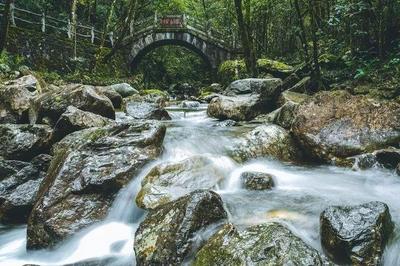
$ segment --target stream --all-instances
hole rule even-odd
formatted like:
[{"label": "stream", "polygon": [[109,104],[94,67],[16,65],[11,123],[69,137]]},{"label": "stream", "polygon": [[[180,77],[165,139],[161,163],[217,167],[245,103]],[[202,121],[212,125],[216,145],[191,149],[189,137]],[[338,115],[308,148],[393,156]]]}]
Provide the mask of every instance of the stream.
[{"label": "stream", "polygon": [[[155,164],[168,161],[180,161],[191,156],[201,154],[211,158],[226,178],[214,190],[221,195],[229,215],[229,220],[238,226],[243,227],[273,220],[277,220],[284,224],[307,243],[322,252],[319,236],[319,215],[328,206],[335,205],[358,204],[376,200],[382,201],[389,206],[392,218],[396,225],[395,235],[386,248],[383,259],[384,265],[400,265],[400,178],[390,171],[378,169],[357,172],[347,169],[328,166],[313,167],[293,165],[264,158],[239,165],[227,156],[229,149],[237,140],[239,135],[252,129],[255,125],[235,127],[217,127],[218,121],[207,117],[205,104],[198,109],[184,112],[179,107],[169,107],[168,110],[173,120],[166,122],[168,128],[164,143],[164,153],[158,160],[145,167],[137,177],[133,178],[130,184],[119,193],[108,216],[104,221],[83,230],[51,251],[38,251],[26,252],[26,226],[9,227],[0,225],[0,266],[13,266],[29,264],[40,265],[66,265],[84,261],[93,262],[105,260],[107,265],[134,265],[135,258],[133,250],[135,229],[147,213],[135,206],[134,199],[140,188],[141,181]],[[240,174],[249,170],[269,173],[275,176],[276,187],[269,191],[248,191],[241,187]]]}]

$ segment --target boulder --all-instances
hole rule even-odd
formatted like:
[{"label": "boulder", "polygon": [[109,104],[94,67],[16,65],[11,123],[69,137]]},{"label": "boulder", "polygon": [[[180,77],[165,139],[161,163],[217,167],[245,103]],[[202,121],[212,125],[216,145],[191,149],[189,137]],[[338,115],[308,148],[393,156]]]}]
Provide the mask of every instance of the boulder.
[{"label": "boulder", "polygon": [[29,163],[15,160],[5,160],[4,158],[0,157],[0,181],[5,179],[15,174],[21,170],[23,168],[29,165]]},{"label": "boulder", "polygon": [[232,97],[228,96],[219,96],[212,99],[208,107],[207,112],[208,116],[214,117],[218,119],[223,120],[248,121],[260,114],[263,106],[259,103],[259,99],[258,95],[254,94],[248,94],[246,95],[240,95]]},{"label": "boulder", "polygon": [[263,59],[258,59],[257,62],[258,69],[260,73],[265,73],[273,75],[275,77],[282,78],[286,78],[292,74],[295,70],[295,68],[283,62],[269,59],[265,58],[261,58]]},{"label": "boulder", "polygon": [[33,75],[29,74],[21,77],[15,80],[13,80],[6,82],[6,86],[10,87],[14,89],[18,88],[22,88],[26,89],[31,92],[33,92],[37,90],[40,86],[39,81]]},{"label": "boulder", "polygon": [[87,129],[70,134],[54,147],[54,156],[46,177],[43,181],[34,207],[28,222],[27,234],[28,238],[27,245],[28,249],[49,248],[77,232],[77,231],[105,218],[113,201],[119,190],[127,184],[141,170],[144,165],[153,160],[161,153],[163,140],[166,130],[164,126],[154,123],[137,122],[136,123]]},{"label": "boulder", "polygon": [[287,162],[299,161],[301,157],[300,153],[290,133],[284,129],[276,125],[270,124],[259,126],[250,132],[237,144],[235,146],[232,154],[234,159],[241,162],[261,157],[269,157]]},{"label": "boulder", "polygon": [[153,209],[163,204],[167,203],[192,192],[199,189],[210,189],[215,188],[218,183],[224,178],[223,174],[217,168],[212,160],[206,157],[200,156],[195,156],[176,163],[163,163],[153,168],[146,177],[142,180],[142,187],[136,198],[136,202],[139,207],[145,209]]},{"label": "boulder", "polygon": [[214,127],[232,127],[237,125],[238,123],[236,121],[232,120],[223,120],[225,121],[221,121],[214,125]]},{"label": "boulder", "polygon": [[126,112],[127,114],[135,119],[161,120],[171,120],[171,118],[167,111],[163,108],[158,105],[159,104],[154,104],[146,102],[128,102],[126,105]]},{"label": "boulder", "polygon": [[393,102],[381,102],[370,99],[364,96],[353,96],[344,91],[335,91],[333,92],[322,92],[300,104],[297,111],[297,115],[293,124],[292,129],[293,133],[305,151],[315,160],[325,162],[330,162],[336,158],[345,158],[387,147],[393,145],[397,145],[400,141],[400,104]]},{"label": "boulder", "polygon": [[77,131],[93,127],[103,127],[114,123],[114,120],[109,119],[105,117],[89,112],[86,112],[72,106],[69,106],[66,111],[66,112],[61,115],[54,128],[54,133],[55,137],[59,140],[71,133]]},{"label": "boulder", "polygon": [[26,163],[20,162],[19,164],[15,161],[2,161],[0,165],[9,164],[26,165],[22,168],[0,181],[0,222],[4,224],[13,224],[26,223],[33,206],[40,184],[44,178],[52,157],[44,154],[34,158],[31,163]]},{"label": "boulder", "polygon": [[240,177],[244,187],[249,190],[266,190],[270,189],[275,186],[274,185],[274,177],[271,175],[266,173],[258,172],[243,172]]},{"label": "boulder", "polygon": [[196,101],[184,101],[181,103],[181,107],[186,108],[199,108],[200,106],[200,102]]},{"label": "boulder", "polygon": [[122,96],[124,98],[137,94],[139,94],[139,92],[130,85],[126,83],[122,83],[120,84],[116,84],[106,87],[107,89],[112,90],[116,92]]},{"label": "boulder", "polygon": [[219,97],[221,95],[216,93],[211,93],[209,94],[205,94],[207,95],[200,96],[200,100],[205,101],[203,102],[209,103],[215,98]]},{"label": "boulder", "polygon": [[300,93],[306,93],[310,91],[311,91],[311,77],[305,77],[297,83],[292,87],[291,86],[290,91]]},{"label": "boulder", "polygon": [[193,247],[194,237],[198,231],[210,225],[221,221],[227,218],[227,214],[223,207],[223,203],[219,195],[210,191],[198,190],[188,195],[150,211],[145,219],[140,225],[135,234],[135,242],[134,246],[136,257],[136,261],[138,265],[181,265]]},{"label": "boulder", "polygon": [[106,87],[97,87],[98,92],[101,94],[102,94],[108,98],[112,103],[114,108],[117,109],[121,109],[123,101],[123,99],[119,93],[114,90],[110,89]]},{"label": "boulder", "polygon": [[248,79],[236,80],[229,85],[224,94],[231,96],[254,93],[266,95],[271,95],[269,96],[275,95],[277,88],[282,84],[282,80],[274,78],[264,79],[250,78]]},{"label": "boulder", "polygon": [[274,110],[274,115],[272,118],[271,122],[288,130],[290,130],[294,122],[296,117],[299,104],[291,101],[290,101],[286,103],[281,107],[275,111]]},{"label": "boulder", "polygon": [[396,168],[396,172],[398,176],[399,175],[400,177],[400,162]]},{"label": "boulder", "polygon": [[393,230],[393,225],[388,206],[380,202],[370,202],[356,206],[335,206],[327,208],[320,216],[320,221],[321,243],[328,256],[334,261],[341,264],[364,265],[380,265],[381,258],[386,244]]},{"label": "boulder", "polygon": [[231,224],[227,224],[220,230],[211,237],[195,256],[195,261],[193,265],[197,266],[206,265],[214,266],[221,265],[318,265],[323,265],[323,261],[317,250],[309,246],[296,236],[288,229],[282,225],[277,223],[268,223],[259,225],[252,226],[242,231],[240,231]]},{"label": "boulder", "polygon": [[13,124],[0,124],[0,153],[5,159],[14,160],[28,161],[37,155],[44,153],[48,153],[53,143],[53,131],[48,125],[29,125],[23,124],[19,125]]},{"label": "boulder", "polygon": [[214,84],[211,84],[209,88],[210,88],[210,91],[218,93],[222,92],[223,88],[221,84],[217,83],[212,83]]},{"label": "boulder", "polygon": [[310,98],[310,96],[306,94],[302,93],[293,92],[293,91],[288,90],[283,92],[282,92],[279,98],[278,103],[279,106],[282,106],[288,103],[300,104],[301,103]]},{"label": "boulder", "polygon": [[368,169],[374,167],[380,167],[388,169],[395,169],[400,162],[400,149],[389,148],[387,149],[377,150],[373,152],[359,155],[348,158],[347,159],[355,170],[363,170]]},{"label": "boulder", "polygon": [[81,110],[91,112],[111,119],[115,119],[115,111],[112,103],[105,95],[101,93],[92,86],[76,84],[72,84],[43,94],[34,100],[32,111],[32,122],[41,123],[47,123],[51,125],[55,125],[61,115],[66,111],[69,106],[73,106]]},{"label": "boulder", "polygon": [[29,116],[30,100],[34,97],[34,93],[30,92],[26,87],[20,86],[14,86],[11,85],[7,86],[0,86],[0,123],[14,123],[12,124],[29,123]]}]

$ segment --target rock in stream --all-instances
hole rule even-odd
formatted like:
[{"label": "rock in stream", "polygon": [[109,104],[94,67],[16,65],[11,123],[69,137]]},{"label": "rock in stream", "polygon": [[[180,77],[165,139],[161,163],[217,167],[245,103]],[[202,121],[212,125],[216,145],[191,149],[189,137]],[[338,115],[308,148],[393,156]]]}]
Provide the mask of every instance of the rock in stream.
[{"label": "rock in stream", "polygon": [[155,159],[160,154],[166,128],[156,123],[136,122],[138,123],[126,124],[101,128],[91,128],[73,133],[62,140],[54,149],[54,157],[49,168],[48,173],[39,190],[38,197],[28,222],[27,234],[28,238],[27,245],[28,249],[49,248],[77,232],[77,231],[105,218],[114,199],[119,190],[126,185],[145,164]]}]

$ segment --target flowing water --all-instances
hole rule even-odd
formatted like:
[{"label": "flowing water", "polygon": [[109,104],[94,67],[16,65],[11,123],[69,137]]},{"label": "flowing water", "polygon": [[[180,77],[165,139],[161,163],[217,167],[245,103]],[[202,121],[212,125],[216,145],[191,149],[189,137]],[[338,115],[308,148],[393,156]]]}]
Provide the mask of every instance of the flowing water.
[{"label": "flowing water", "polygon": [[[279,221],[285,224],[297,235],[310,245],[321,251],[319,235],[319,215],[327,207],[332,205],[355,204],[378,200],[388,204],[397,228],[400,228],[400,178],[391,172],[378,169],[356,172],[346,169],[326,166],[316,167],[303,167],[266,159],[255,160],[242,165],[237,164],[226,155],[240,135],[254,127],[249,126],[222,128],[216,126],[217,122],[207,117],[205,110],[205,105],[193,112],[184,112],[177,107],[168,109],[174,120],[167,122],[168,128],[164,144],[165,150],[160,159],[144,168],[125,189],[120,192],[107,218],[102,222],[80,232],[51,251],[26,252],[26,227],[0,227],[0,266],[8,266],[29,264],[46,265],[59,265],[70,264],[81,261],[91,261],[106,260],[108,265],[134,265],[133,238],[136,228],[146,214],[134,205],[135,196],[139,190],[141,180],[155,164],[166,161],[179,161],[194,155],[205,155],[213,160],[215,164],[225,176],[225,180],[215,189],[223,199],[229,214],[229,221],[240,227],[271,221]],[[276,186],[273,190],[256,192],[243,190],[239,178],[241,173],[248,170],[264,172],[274,175]],[[396,229],[395,235],[384,252],[384,265],[400,265],[400,230]]]}]

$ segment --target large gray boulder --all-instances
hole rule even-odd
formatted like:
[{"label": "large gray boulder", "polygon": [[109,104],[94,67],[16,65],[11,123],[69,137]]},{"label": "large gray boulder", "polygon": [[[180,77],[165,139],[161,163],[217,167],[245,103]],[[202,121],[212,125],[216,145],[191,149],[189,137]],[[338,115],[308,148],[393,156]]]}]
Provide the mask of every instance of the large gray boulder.
[{"label": "large gray boulder", "polygon": [[195,156],[176,163],[163,163],[154,167],[142,181],[142,187],[136,198],[136,203],[140,208],[149,209],[153,209],[163,204],[170,202],[199,189],[210,189],[215,188],[218,183],[223,180],[224,176],[218,169],[211,159],[203,156]]},{"label": "large gray boulder", "polygon": [[210,266],[229,265],[299,265],[323,265],[323,262],[317,250],[309,246],[296,236],[287,228],[277,223],[268,223],[250,227],[242,231],[240,231],[231,224],[226,225],[209,239],[196,255],[194,265],[199,266],[206,265]]},{"label": "large gray boulder", "polygon": [[245,94],[249,94],[253,93],[269,95],[271,96],[275,94],[278,87],[282,84],[282,80],[274,78],[266,79],[250,78],[248,79],[236,80],[229,85],[225,91],[224,94],[231,96]]},{"label": "large gray boulder", "polygon": [[159,105],[157,104],[145,102],[137,102],[131,101],[126,104],[126,113],[130,116],[135,119],[139,119],[160,120],[171,120],[171,118],[166,110]]},{"label": "large gray boulder", "polygon": [[269,157],[289,162],[298,161],[302,158],[299,150],[290,133],[286,130],[276,125],[270,124],[265,124],[267,125],[258,126],[250,132],[241,140],[235,146],[232,154],[234,159],[238,161],[246,161],[252,159],[263,157]]},{"label": "large gray boulder", "polygon": [[260,114],[263,107],[259,100],[259,96],[256,94],[247,94],[245,95],[240,95],[232,97],[228,96],[219,96],[212,99],[209,105],[207,110],[207,114],[212,117],[222,120],[248,121]]},{"label": "large gray boulder", "polygon": [[61,115],[66,112],[66,111],[69,106],[73,106],[81,110],[91,112],[111,119],[115,119],[115,111],[112,102],[103,94],[93,86],[77,84],[71,84],[51,91],[43,94],[34,100],[33,106],[31,112],[32,122],[41,123],[47,123],[51,125],[55,125]]},{"label": "large gray boulder", "polygon": [[43,125],[30,125],[22,124],[18,125],[14,124],[0,124],[0,154],[6,159],[28,161],[40,154],[49,152],[53,142],[53,130],[49,126]]},{"label": "large gray boulder", "polygon": [[122,96],[124,98],[137,94],[139,94],[139,92],[130,85],[126,83],[119,83],[121,84],[116,84],[106,87],[107,89],[112,90],[116,92]]},{"label": "large gray boulder", "polygon": [[86,112],[72,106],[69,106],[66,111],[66,112],[61,115],[54,128],[54,134],[57,139],[61,139],[67,135],[73,132],[88,128],[95,127],[102,127],[116,123],[112,120],[107,118],[90,112]]},{"label": "large gray boulder", "polygon": [[47,248],[52,247],[59,242],[74,234],[79,230],[105,218],[113,201],[119,190],[127,184],[142,168],[145,164],[155,159],[161,153],[163,139],[166,131],[165,127],[155,123],[138,122],[130,124],[125,124],[100,128],[92,128],[72,133],[54,147],[54,156],[47,175],[40,188],[38,197],[28,222],[27,234],[28,238],[27,245],[28,249]]},{"label": "large gray boulder", "polygon": [[175,201],[166,204],[154,210],[150,211],[145,219],[140,225],[135,234],[135,242],[134,246],[136,257],[136,261],[138,265],[181,265],[193,247],[194,237],[199,230],[204,229],[211,224],[219,222],[227,218],[222,201],[218,194],[210,191],[198,190]]},{"label": "large gray boulder", "polygon": [[16,123],[20,124],[29,122],[29,115],[30,103],[31,99],[36,95],[31,92],[24,86],[7,85],[9,86],[0,86],[0,123]]},{"label": "large gray boulder", "polygon": [[10,171],[0,179],[0,222],[4,224],[13,224],[26,223],[33,206],[40,184],[45,176],[51,160],[51,156],[43,154],[34,158],[31,163],[5,160],[0,160],[0,165],[4,167],[4,166],[8,165],[13,167],[13,171]]},{"label": "large gray boulder", "polygon": [[123,101],[123,99],[121,95],[117,92],[111,89],[109,89],[106,87],[96,87],[97,91],[107,97],[112,103],[114,108],[117,109],[121,109]]},{"label": "large gray boulder", "polygon": [[380,202],[371,202],[356,206],[336,206],[327,208],[320,216],[320,222],[321,242],[324,249],[329,257],[336,262],[341,264],[364,265],[380,265],[382,255],[386,244],[393,230],[393,225],[388,206]]},{"label": "large gray boulder", "polygon": [[317,161],[326,162],[330,162],[338,158],[340,159],[374,151],[375,150],[398,145],[400,141],[400,104],[395,102],[381,102],[370,99],[364,96],[353,96],[346,92],[342,91],[335,91],[333,92],[322,92],[300,104],[297,111],[297,115],[292,127],[293,133],[308,155]]}]

